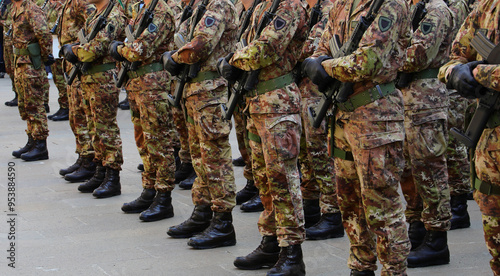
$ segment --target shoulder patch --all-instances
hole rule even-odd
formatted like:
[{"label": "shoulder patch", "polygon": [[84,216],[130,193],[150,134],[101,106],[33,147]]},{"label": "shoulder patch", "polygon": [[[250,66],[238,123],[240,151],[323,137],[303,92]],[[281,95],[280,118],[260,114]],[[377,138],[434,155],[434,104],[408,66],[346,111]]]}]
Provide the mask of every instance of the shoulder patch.
[{"label": "shoulder patch", "polygon": [[215,21],[216,20],[212,17],[208,16],[205,19],[205,25],[206,27],[210,27],[214,25]]},{"label": "shoulder patch", "polygon": [[427,22],[424,22],[420,24],[420,29],[424,35],[425,35],[429,34],[432,30],[433,25],[432,24]]},{"label": "shoulder patch", "polygon": [[107,30],[109,34],[110,34],[114,33],[115,29],[114,25],[112,24],[108,24],[107,26]]},{"label": "shoulder patch", "polygon": [[383,32],[388,31],[391,27],[393,22],[392,21],[392,20],[384,16],[380,16],[379,23],[378,21],[379,29]]},{"label": "shoulder patch", "polygon": [[148,25],[148,32],[153,33],[157,31],[157,26],[155,24],[151,23]]},{"label": "shoulder patch", "polygon": [[285,27],[287,22],[283,19],[281,17],[277,17],[274,22],[274,26],[276,30],[280,30],[284,28]]}]

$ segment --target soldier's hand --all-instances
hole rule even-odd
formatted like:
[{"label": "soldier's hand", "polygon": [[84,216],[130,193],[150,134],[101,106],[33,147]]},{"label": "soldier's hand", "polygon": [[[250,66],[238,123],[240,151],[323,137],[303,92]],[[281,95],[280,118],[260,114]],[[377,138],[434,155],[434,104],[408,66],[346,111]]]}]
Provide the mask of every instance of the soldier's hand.
[{"label": "soldier's hand", "polygon": [[325,56],[321,56],[317,58],[309,58],[305,59],[302,63],[302,70],[306,76],[310,78],[312,82],[318,86],[318,88],[321,92],[325,92],[328,87],[335,79],[328,75],[321,63],[326,60],[330,59],[333,57]]},{"label": "soldier's hand", "polygon": [[162,56],[162,61],[164,69],[165,70],[167,70],[172,76],[176,76],[179,75],[182,67],[182,65],[177,63],[172,59],[172,55],[177,51],[175,50],[171,51],[169,51],[164,53]]},{"label": "soldier's hand", "polygon": [[456,89],[459,94],[464,97],[471,99],[477,98],[482,96],[481,88],[483,88],[475,79],[472,72],[475,67],[480,64],[485,63],[482,61],[468,62],[470,63],[456,65],[452,70],[448,78],[447,87],[449,89]]},{"label": "soldier's hand", "polygon": [[117,61],[122,62],[126,60],[123,56],[119,54],[118,50],[118,46],[120,46],[124,44],[123,42],[119,41],[112,41],[109,46],[108,52],[109,50],[109,55]]},{"label": "soldier's hand", "polygon": [[53,55],[51,54],[49,54],[47,58],[47,61],[44,62],[45,67],[46,66],[50,66],[55,63],[55,60]]},{"label": "soldier's hand", "polygon": [[73,64],[77,63],[78,62],[78,58],[77,57],[73,52],[72,47],[76,44],[66,44],[62,46],[60,52],[59,51],[59,56],[64,58],[65,59],[69,62]]},{"label": "soldier's hand", "polygon": [[244,71],[234,66],[230,65],[228,61],[232,58],[233,54],[232,52],[225,57],[223,58],[219,58],[217,64],[217,70],[220,75],[224,78],[230,82],[233,82],[240,78],[243,72]]}]

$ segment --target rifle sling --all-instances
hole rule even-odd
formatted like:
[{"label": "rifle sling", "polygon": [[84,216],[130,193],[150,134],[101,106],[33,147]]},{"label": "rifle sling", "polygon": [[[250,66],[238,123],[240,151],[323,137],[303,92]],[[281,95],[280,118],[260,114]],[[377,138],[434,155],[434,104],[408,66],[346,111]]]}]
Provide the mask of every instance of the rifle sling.
[{"label": "rifle sling", "polygon": [[338,108],[343,111],[349,112],[353,112],[357,108],[373,102],[377,100],[382,98],[391,93],[395,90],[395,85],[393,81],[385,84],[376,85],[375,87],[366,90],[358,94],[351,96],[346,102],[342,103],[338,103]]},{"label": "rifle sling", "polygon": [[146,74],[163,70],[163,65],[160,63],[153,63],[145,65],[139,67],[137,70],[133,71],[128,71],[127,74],[130,79],[132,79],[140,77]]}]

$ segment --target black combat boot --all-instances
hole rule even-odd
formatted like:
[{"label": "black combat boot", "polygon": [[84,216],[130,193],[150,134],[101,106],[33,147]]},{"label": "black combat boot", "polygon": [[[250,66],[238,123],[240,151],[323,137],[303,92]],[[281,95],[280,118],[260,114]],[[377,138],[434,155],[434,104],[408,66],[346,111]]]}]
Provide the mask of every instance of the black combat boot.
[{"label": "black combat boot", "polygon": [[450,255],[447,243],[447,231],[428,231],[422,244],[416,249],[411,251],[407,259],[408,267],[414,268],[415,267],[424,267],[438,265],[448,264],[450,260]]},{"label": "black combat boot", "polygon": [[186,179],[194,174],[195,174],[194,167],[193,169],[192,163],[182,162],[179,168],[175,173],[175,182],[173,183],[177,184],[181,181],[185,179]]},{"label": "black combat boot", "polygon": [[305,228],[308,228],[318,223],[321,218],[321,210],[319,204],[319,199],[304,199],[303,202],[304,217],[305,223]]},{"label": "black combat boot", "polygon": [[120,179],[119,175],[120,171],[109,167],[105,167],[106,169],[105,177],[103,181],[100,186],[93,191],[93,196],[97,198],[106,198],[118,195],[122,194],[121,193],[121,188]]},{"label": "black combat boot", "polygon": [[45,111],[46,113],[50,113],[50,107],[48,103],[45,103],[44,105]]},{"label": "black combat boot", "polygon": [[241,190],[237,192],[236,197],[236,204],[238,205],[242,204],[246,202],[259,193],[258,189],[255,185],[254,181],[252,180],[247,180],[246,186]]},{"label": "black combat boot", "polygon": [[121,209],[123,212],[128,213],[139,213],[149,208],[153,201],[156,195],[156,190],[154,189],[143,189],[143,190],[140,196],[134,200],[128,203],[124,203]]},{"label": "black combat boot", "polygon": [[6,106],[15,107],[13,106],[18,106],[18,96],[17,92],[13,92],[15,93],[15,97],[11,100],[6,102],[5,103]]},{"label": "black combat boot", "polygon": [[234,262],[235,267],[246,270],[255,270],[260,269],[266,267],[273,267],[276,263],[278,261],[280,250],[276,236],[263,236],[260,245],[252,252],[246,256],[237,257]]},{"label": "black combat boot", "polygon": [[67,168],[63,169],[60,170],[59,173],[61,176],[64,176],[68,174],[72,173],[78,169],[82,165],[83,159],[80,155],[79,156],[75,163],[71,165]]},{"label": "black combat boot", "polygon": [[374,271],[368,270],[359,271],[355,270],[351,270],[350,276],[375,276],[375,275]]},{"label": "black combat boot", "polygon": [[339,212],[337,213],[327,213],[322,215],[320,221],[314,225],[306,229],[306,238],[313,240],[322,240],[332,238],[338,238],[344,236],[344,229],[342,223],[341,213]]},{"label": "black combat boot", "polygon": [[409,238],[411,243],[411,250],[414,250],[418,248],[422,243],[423,242],[427,232],[425,228],[424,223],[420,221],[415,221],[410,223],[408,231]]},{"label": "black combat boot", "polygon": [[96,167],[95,173],[94,174],[86,183],[79,185],[78,190],[81,192],[85,193],[89,193],[93,192],[96,188],[100,186],[104,180],[106,171],[106,168],[99,163],[101,162],[99,162]]},{"label": "black combat boot", "polygon": [[194,209],[190,217],[190,218],[178,225],[170,227],[166,234],[174,238],[188,238],[200,233],[209,227],[213,214],[210,205],[197,205]]},{"label": "black combat boot", "polygon": [[460,194],[462,195],[452,196],[450,201],[452,217],[450,221],[451,222],[451,226],[450,230],[465,228],[470,228],[470,217],[467,210],[467,194]]},{"label": "black combat boot", "polygon": [[173,217],[174,215],[174,210],[172,204],[171,192],[170,191],[166,192],[157,192],[152,204],[149,207],[149,208],[141,213],[139,219],[145,222],[151,222]]},{"label": "black combat boot", "polygon": [[118,107],[122,110],[129,110],[130,108],[129,100],[128,99],[128,95],[124,100],[119,102],[118,105]]},{"label": "black combat boot", "polygon": [[18,150],[12,152],[12,155],[17,158],[20,158],[22,154],[23,154],[31,150],[35,143],[33,138],[29,133],[28,136],[28,140],[25,146],[23,147]]},{"label": "black combat boot", "polygon": [[50,120],[55,121],[64,121],[69,120],[69,109],[67,108],[60,108],[57,112],[52,115],[48,116],[50,117],[51,116]]},{"label": "black combat boot", "polygon": [[243,167],[247,164],[246,163],[243,158],[242,156],[241,156],[237,158],[232,161],[233,166],[239,167]]},{"label": "black combat boot", "polygon": [[93,161],[94,157],[93,156],[90,156],[86,157],[82,157],[82,162],[80,167],[73,172],[71,173],[66,174],[64,177],[65,180],[71,182],[81,182],[89,179],[93,177],[96,171],[97,164]]},{"label": "black combat boot", "polygon": [[236,244],[236,240],[234,228],[232,224],[232,216],[231,212],[214,212],[214,214],[209,227],[202,232],[194,236],[189,239],[187,244],[192,247],[196,249],[207,249],[226,246],[231,246]]},{"label": "black combat boot", "polygon": [[34,140],[34,144],[30,151],[26,152],[21,155],[21,159],[22,159],[26,161],[30,161],[45,160],[49,158],[46,140]]},{"label": "black combat boot", "polygon": [[257,194],[249,200],[244,203],[240,206],[240,209],[245,212],[260,212],[264,210],[264,208],[260,197],[259,194]]},{"label": "black combat boot", "polygon": [[300,243],[296,245],[291,245],[287,247],[282,247],[279,254],[279,258],[275,265],[268,271],[267,276],[305,276],[305,265],[303,261],[303,256],[301,247]]},{"label": "black combat boot", "polygon": [[178,187],[185,190],[189,190],[192,189],[193,184],[197,177],[196,173],[193,174],[193,175],[184,180],[179,183]]}]

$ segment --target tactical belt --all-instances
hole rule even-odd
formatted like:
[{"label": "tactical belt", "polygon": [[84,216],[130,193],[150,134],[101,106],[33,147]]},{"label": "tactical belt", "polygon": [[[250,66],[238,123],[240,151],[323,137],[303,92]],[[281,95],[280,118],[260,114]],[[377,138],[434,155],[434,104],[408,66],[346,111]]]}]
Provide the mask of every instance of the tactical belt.
[{"label": "tactical belt", "polygon": [[90,69],[83,73],[85,75],[89,75],[101,72],[104,72],[115,68],[117,64],[113,63],[105,63],[107,64],[93,65],[92,65]]},{"label": "tactical belt", "polygon": [[250,133],[252,132],[247,132],[248,139],[257,143],[261,144],[261,139],[259,135],[258,134]]},{"label": "tactical belt", "polygon": [[187,122],[191,123],[189,124],[194,124],[195,123],[193,118],[189,116],[185,115],[187,116]]},{"label": "tactical belt", "polygon": [[421,79],[426,79],[437,78],[439,70],[438,68],[434,68],[430,69],[427,69],[413,74],[413,78],[414,80]]},{"label": "tactical belt", "polygon": [[140,77],[146,74],[163,70],[163,65],[160,63],[152,63],[142,66],[140,66],[137,70],[133,71],[128,71],[127,74],[130,79],[132,79]]},{"label": "tactical belt", "polygon": [[276,78],[265,81],[259,82],[255,88],[255,89],[249,92],[248,95],[249,96],[253,97],[254,96],[263,94],[268,92],[286,87],[294,81],[293,74],[290,73]]},{"label": "tactical belt", "polygon": [[205,71],[203,72],[199,72],[196,77],[192,79],[188,82],[193,83],[201,82],[207,80],[212,80],[220,77],[220,75],[215,71]]},{"label": "tactical belt", "polygon": [[352,112],[359,107],[366,105],[384,97],[389,94],[393,92],[395,89],[394,81],[389,83],[377,85],[374,87],[364,91],[349,98],[346,102],[338,104],[338,108],[343,111]]},{"label": "tactical belt", "polygon": [[352,152],[346,151],[344,151],[339,148],[335,148],[337,147],[333,148],[333,156],[344,160],[350,161],[354,161],[353,155]]},{"label": "tactical belt", "polygon": [[13,53],[16,55],[28,55],[30,54],[28,49],[26,48],[15,48],[14,46],[13,51]]},{"label": "tactical belt", "polygon": [[487,122],[486,127],[492,129],[498,127],[496,126],[500,126],[500,112],[499,110],[495,110],[492,115],[491,114]]},{"label": "tactical belt", "polygon": [[475,178],[474,184],[474,188],[480,192],[487,195],[500,195],[500,186],[494,185],[491,184],[491,183],[484,181],[481,180],[477,178]]}]

